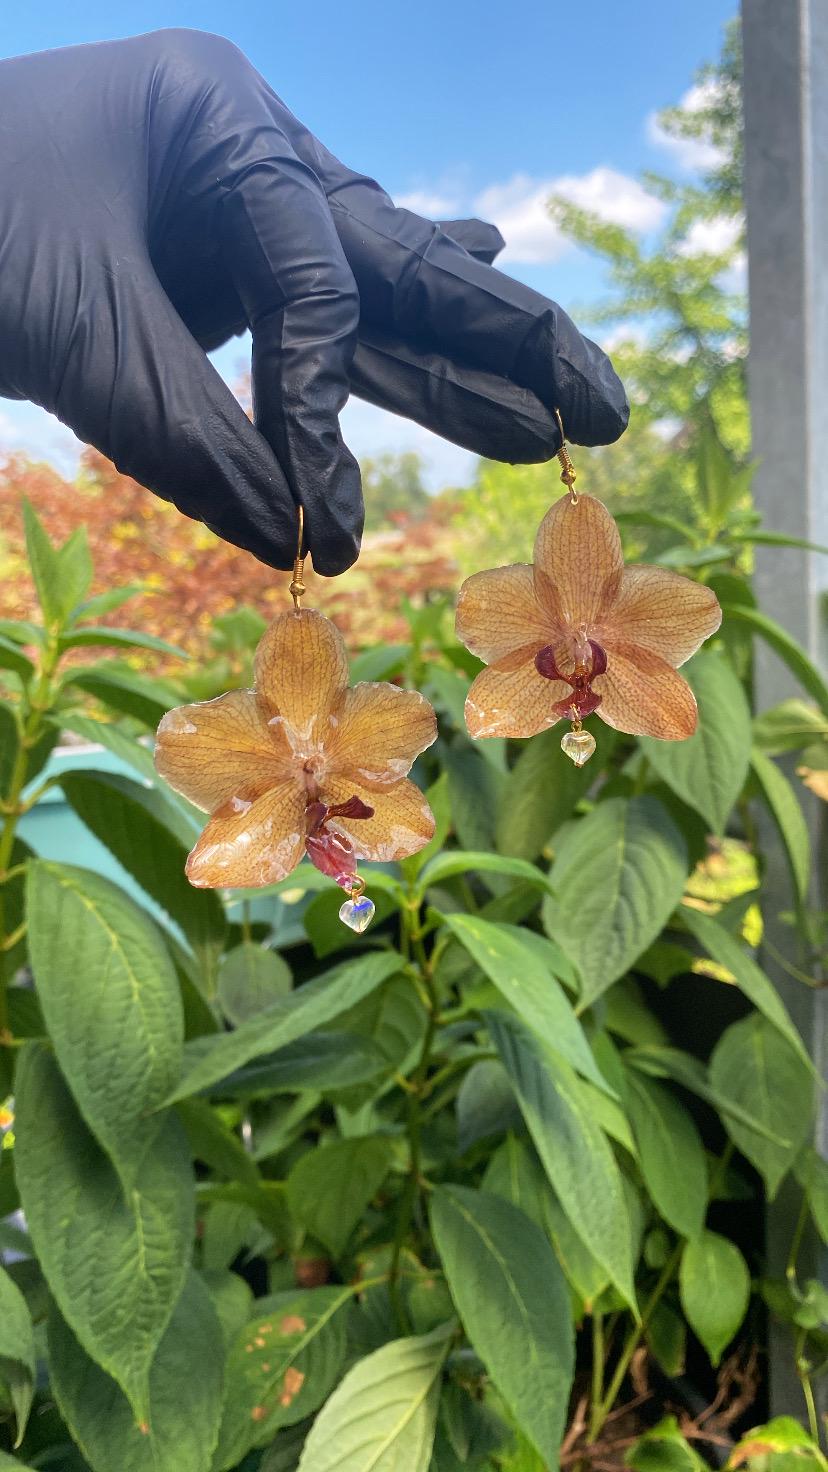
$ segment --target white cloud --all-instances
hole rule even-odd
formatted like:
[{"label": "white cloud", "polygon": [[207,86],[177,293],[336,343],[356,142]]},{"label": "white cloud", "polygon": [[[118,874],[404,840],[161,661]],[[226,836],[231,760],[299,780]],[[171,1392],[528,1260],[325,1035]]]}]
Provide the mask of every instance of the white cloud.
[{"label": "white cloud", "polygon": [[398,206],[429,219],[456,218],[460,209],[460,205],[457,199],[448,194],[424,189],[416,189],[409,192],[397,195],[394,202]]},{"label": "white cloud", "polygon": [[630,344],[643,349],[647,344],[650,334],[647,328],[643,324],[637,323],[623,322],[599,335],[599,344],[610,357],[620,347]]},{"label": "white cloud", "polygon": [[[648,139],[652,144],[670,154],[674,162],[685,173],[704,173],[721,166],[725,159],[723,152],[707,139],[676,136],[670,133],[662,126],[657,112],[652,112],[647,119],[646,129]],[[679,106],[684,112],[697,113],[708,104],[715,92],[715,81],[692,86],[680,100]]]},{"label": "white cloud", "polygon": [[573,246],[549,217],[548,202],[552,194],[560,194],[576,205],[594,212],[603,219],[642,233],[656,227],[664,217],[666,206],[652,195],[636,179],[603,165],[582,176],[566,175],[539,180],[520,173],[504,184],[493,184],[481,192],[474,201],[474,213],[497,224],[507,244],[498,261],[538,265],[552,263]]},{"label": "white cloud", "polygon": [[679,253],[688,257],[703,254],[719,255],[727,252],[735,245],[743,228],[743,221],[741,216],[718,215],[708,219],[699,219],[694,221],[679,249]]}]

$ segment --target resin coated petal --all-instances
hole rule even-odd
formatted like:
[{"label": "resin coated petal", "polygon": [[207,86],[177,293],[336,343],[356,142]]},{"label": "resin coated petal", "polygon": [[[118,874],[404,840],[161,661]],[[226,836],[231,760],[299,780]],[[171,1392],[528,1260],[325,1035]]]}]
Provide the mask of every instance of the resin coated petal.
[{"label": "resin coated petal", "polygon": [[634,643],[659,656],[675,668],[688,660],[721,625],[722,614],[716,595],[705,585],[666,569],[645,565],[632,565],[625,568],[617,598],[603,621],[603,643],[611,650],[615,641]]},{"label": "resin coated petal", "polygon": [[437,739],[437,722],[433,709],[427,700],[416,691],[404,690],[385,682],[364,682],[346,691],[339,706],[331,715],[329,731],[325,746],[329,772],[335,775],[353,775],[354,780],[371,788],[391,785],[407,775],[416,757]]},{"label": "resin coated petal", "polygon": [[694,734],[697,722],[697,707],[694,694],[687,682],[663,659],[640,646],[617,644],[609,653],[607,672],[594,678],[594,689],[603,698],[597,714],[609,725],[628,734],[670,740],[683,740]]},{"label": "resin coated petal", "polygon": [[229,804],[212,816],[187,860],[186,872],[191,884],[198,887],[219,887],[240,888],[264,886],[279,882],[296,867],[305,850],[306,822],[306,794],[300,776],[296,775],[272,787],[253,802],[233,812]]},{"label": "resin coated petal", "polygon": [[538,601],[531,564],[517,564],[474,574],[463,583],[459,596],[456,617],[456,634],[471,652],[490,664],[517,650],[532,644],[541,645],[549,643],[555,631],[551,625],[548,613]]},{"label": "resin coated petal", "polygon": [[381,791],[365,789],[361,791],[346,777],[338,777],[325,783],[325,800],[331,806],[344,802],[351,796],[360,797],[374,808],[373,816],[366,819],[350,820],[343,817],[331,818],[328,826],[347,835],[358,859],[379,862],[393,862],[418,852],[433,836],[435,828],[434,817],[424,795],[412,781],[403,779],[393,786]]},{"label": "resin coated petal", "polygon": [[469,733],[473,738],[496,737],[527,738],[555,724],[561,717],[554,709],[554,703],[572,695],[571,687],[563,681],[550,680],[538,673],[531,653],[527,660],[516,668],[499,668],[495,665],[483,670],[473,681],[465,703],[465,718]]},{"label": "resin coated petal", "polygon": [[202,809],[210,812],[236,795],[256,796],[285,777],[291,757],[290,749],[281,731],[268,726],[268,713],[252,690],[237,690],[208,701],[183,706],[166,713],[159,726],[156,739],[155,764],[161,776],[176,790]]},{"label": "resin coated petal", "polygon": [[602,621],[601,616],[612,603],[619,589],[623,568],[623,555],[618,528],[604,504],[590,495],[580,495],[576,504],[566,495],[554,504],[544,518],[538,530],[535,543],[534,562],[542,575],[536,578],[537,597],[543,601],[547,589],[546,578],[552,590],[553,606],[548,610],[553,619],[561,618],[573,628],[592,628]]},{"label": "resin coated petal", "polygon": [[348,684],[348,663],[343,637],[330,620],[312,610],[293,611],[279,616],[265,632],[256,651],[255,662],[256,689],[286,725],[288,738],[299,743],[319,742],[327,732],[328,717]]}]

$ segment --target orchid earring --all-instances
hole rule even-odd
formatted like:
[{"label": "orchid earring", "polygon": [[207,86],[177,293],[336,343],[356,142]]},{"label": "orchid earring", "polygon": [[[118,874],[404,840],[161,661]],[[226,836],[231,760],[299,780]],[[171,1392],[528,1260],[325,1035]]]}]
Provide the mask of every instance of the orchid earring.
[{"label": "orchid earring", "polygon": [[421,694],[385,683],[362,683],[348,689],[348,664],[343,638],[332,622],[317,612],[304,608],[304,520],[300,507],[298,547],[289,590],[295,607],[276,618],[262,637],[255,654],[255,689],[233,691],[209,701],[184,706],[167,713],[158,728],[155,760],[158,771],[172,787],[211,815],[185,867],[191,884],[201,887],[254,887],[274,884],[287,877],[305,855],[347,893],[339,918],[359,933],[370,923],[375,908],[357,871],[358,860],[395,861],[419,851],[434,834],[434,819],[421,791],[406,777],[417,755],[433,743],[437,734],[435,713]]},{"label": "orchid earring", "polygon": [[459,639],[488,666],[474,680],[465,703],[465,717],[471,737],[530,737],[564,719],[571,724],[560,745],[575,764],[581,767],[596,750],[596,738],[582,723],[591,713],[619,731],[669,740],[684,740],[696,730],[697,710],[693,691],[676,670],[720,627],[721,610],[712,589],[666,569],[644,565],[625,566],[618,527],[602,501],[575,491],[575,474],[558,413],[562,444],[558,453],[566,494],[549,509],[536,534],[533,564],[520,564],[477,573],[465,581],[459,595],[456,626]]}]

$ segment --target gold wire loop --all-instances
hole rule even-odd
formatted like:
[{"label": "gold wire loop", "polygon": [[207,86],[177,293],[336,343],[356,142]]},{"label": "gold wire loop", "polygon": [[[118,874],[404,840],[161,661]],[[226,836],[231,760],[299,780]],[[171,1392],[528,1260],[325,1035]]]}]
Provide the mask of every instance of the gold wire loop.
[{"label": "gold wire loop", "polygon": [[362,877],[356,874],[352,874],[347,876],[350,886],[348,891],[349,897],[352,901],[360,899],[365,894],[366,885]]},{"label": "gold wire loop", "polygon": [[301,600],[306,591],[303,574],[305,557],[303,553],[304,531],[304,508],[299,504],[298,511],[298,535],[297,550],[294,562],[292,578],[289,588],[294,604],[294,608],[297,613],[301,611]]},{"label": "gold wire loop", "polygon": [[576,479],[576,472],[570,456],[567,450],[565,432],[560,412],[556,407],[554,411],[561,435],[561,446],[557,453],[557,457],[562,467],[561,480],[567,487],[569,491],[571,504],[575,505],[578,501],[578,494],[573,487]]}]

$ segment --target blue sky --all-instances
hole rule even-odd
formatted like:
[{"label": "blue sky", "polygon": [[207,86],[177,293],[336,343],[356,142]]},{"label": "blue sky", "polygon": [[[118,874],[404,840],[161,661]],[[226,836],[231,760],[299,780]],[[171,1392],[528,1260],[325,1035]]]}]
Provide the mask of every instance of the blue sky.
[{"label": "blue sky", "polygon": [[[346,163],[377,178],[396,200],[433,215],[481,214],[498,222],[508,241],[502,267],[573,310],[601,292],[601,273],[596,263],[561,240],[544,218],[543,201],[555,187],[646,234],[658,227],[660,211],[634,177],[644,167],[684,176],[700,161],[697,152],[667,147],[654,124],[653,113],[685,96],[700,63],[717,55],[724,24],[735,11],[735,0],[634,0],[624,8],[614,0],[526,0],[509,8],[492,0],[421,0],[415,9],[381,0],[323,0],[287,5],[280,0],[119,0],[117,7],[99,0],[39,0],[36,5],[4,5],[0,57],[181,25],[222,32],[239,44],[298,116]],[[346,436],[357,454],[416,447],[426,455],[432,484],[469,477],[472,458],[418,429],[352,400],[342,417]],[[21,446],[70,469],[78,453],[70,435],[41,411],[0,399],[0,449]],[[244,365],[244,348],[236,341],[217,355],[219,369],[231,382]]]}]

